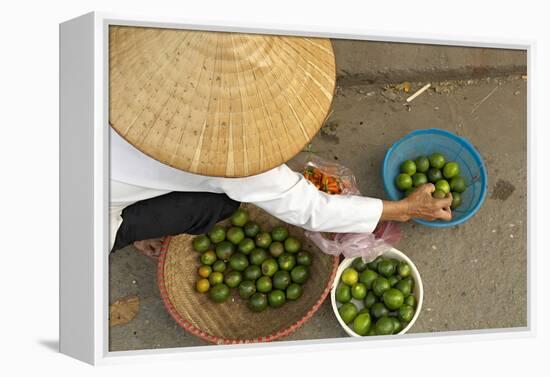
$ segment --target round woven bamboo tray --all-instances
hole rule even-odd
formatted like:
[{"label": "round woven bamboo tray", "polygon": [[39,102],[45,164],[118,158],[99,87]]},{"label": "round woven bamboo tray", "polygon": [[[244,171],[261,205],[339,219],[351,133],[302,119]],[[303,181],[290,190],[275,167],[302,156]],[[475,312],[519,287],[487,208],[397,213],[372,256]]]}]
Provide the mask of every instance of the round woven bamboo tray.
[{"label": "round woven bamboo tray", "polygon": [[[261,313],[254,313],[248,309],[246,300],[239,297],[237,289],[231,289],[231,295],[228,300],[220,304],[212,302],[206,294],[200,294],[195,291],[195,284],[198,278],[197,271],[200,265],[198,253],[193,250],[191,243],[194,236],[188,235],[181,235],[165,238],[158,266],[158,282],[160,293],[166,308],[175,321],[187,331],[207,341],[217,344],[227,344],[265,342],[276,340],[289,335],[311,318],[329,294],[338,266],[338,257],[328,255],[323,253],[304,237],[302,228],[290,227],[289,233],[302,241],[303,249],[310,251],[313,256],[309,279],[303,286],[303,294],[297,301],[289,301],[280,308],[274,309],[269,307]],[[244,205],[248,210],[252,219],[256,221],[266,230],[278,225],[287,225],[269,215],[259,208],[249,205]],[[219,224],[227,226],[230,222],[224,221]]]}]

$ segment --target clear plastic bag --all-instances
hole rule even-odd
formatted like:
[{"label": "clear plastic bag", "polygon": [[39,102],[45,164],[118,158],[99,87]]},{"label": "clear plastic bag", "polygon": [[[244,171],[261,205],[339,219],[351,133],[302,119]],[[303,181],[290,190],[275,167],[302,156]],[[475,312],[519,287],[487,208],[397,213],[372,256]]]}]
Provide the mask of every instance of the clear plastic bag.
[{"label": "clear plastic bag", "polygon": [[354,175],[351,170],[339,164],[327,161],[311,153],[303,153],[289,163],[290,168],[303,174],[305,178],[312,182],[318,189],[332,195],[337,194],[360,195]]},{"label": "clear plastic bag", "polygon": [[[324,252],[331,255],[342,255],[347,258],[356,257],[361,257],[368,263],[388,250],[400,240],[400,230],[398,224],[393,222],[380,222],[373,233],[327,233],[306,231],[305,235]],[[290,167],[296,171],[299,171],[320,190],[332,195],[338,194],[347,195],[360,195],[355,178],[350,169],[336,163],[327,161],[311,153],[302,155],[293,161]]]}]

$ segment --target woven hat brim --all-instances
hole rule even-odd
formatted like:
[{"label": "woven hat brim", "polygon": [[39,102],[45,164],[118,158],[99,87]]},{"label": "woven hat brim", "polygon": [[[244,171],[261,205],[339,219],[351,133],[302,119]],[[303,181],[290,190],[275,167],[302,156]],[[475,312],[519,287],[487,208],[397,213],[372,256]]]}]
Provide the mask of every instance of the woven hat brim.
[{"label": "woven hat brim", "polygon": [[186,171],[209,176],[242,177],[261,173],[284,163],[300,152],[319,130],[329,113],[335,88],[335,61],[331,43],[329,39],[197,31],[119,26],[110,26],[109,71],[110,75],[109,102],[109,122],[119,134],[140,151],[165,164]]}]

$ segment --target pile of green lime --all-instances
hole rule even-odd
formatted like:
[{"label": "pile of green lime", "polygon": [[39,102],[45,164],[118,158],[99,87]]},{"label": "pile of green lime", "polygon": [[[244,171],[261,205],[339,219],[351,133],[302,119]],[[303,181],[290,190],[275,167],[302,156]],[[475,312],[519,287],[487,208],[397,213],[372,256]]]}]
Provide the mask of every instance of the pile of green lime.
[{"label": "pile of green lime", "polygon": [[434,153],[429,156],[421,156],[414,160],[407,160],[402,163],[400,167],[400,174],[396,177],[395,182],[397,188],[403,192],[405,196],[409,195],[418,187],[431,181],[436,187],[432,197],[439,198],[444,198],[450,191],[452,195],[452,201],[451,208],[454,209],[461,205],[461,195],[467,188],[465,179],[460,174],[461,171],[459,163],[452,161],[447,161],[444,155],[440,153]]},{"label": "pile of green lime", "polygon": [[342,273],[340,282],[336,289],[335,297],[339,307],[338,311],[341,318],[355,333],[362,336],[383,335],[389,335],[399,333],[413,318],[416,308],[416,298],[414,294],[414,280],[411,275],[411,268],[407,263],[390,258],[379,257],[370,263],[365,263],[362,258],[358,257],[352,263],[351,267],[346,268]]},{"label": "pile of green lime", "polygon": [[196,283],[196,290],[201,293],[208,293],[213,302],[224,302],[230,295],[230,288],[236,288],[241,298],[248,300],[248,307],[255,312],[261,312],[268,307],[279,308],[289,300],[297,300],[303,293],[303,285],[309,278],[309,267],[312,262],[312,255],[303,249],[300,240],[291,236],[286,228],[279,226],[273,228],[270,232],[262,231],[258,223],[249,219],[248,211],[239,208],[230,219],[232,226],[227,229],[219,225],[214,226],[207,234],[195,237],[192,242],[194,249],[201,253],[200,258],[201,265],[198,270],[199,279]]}]

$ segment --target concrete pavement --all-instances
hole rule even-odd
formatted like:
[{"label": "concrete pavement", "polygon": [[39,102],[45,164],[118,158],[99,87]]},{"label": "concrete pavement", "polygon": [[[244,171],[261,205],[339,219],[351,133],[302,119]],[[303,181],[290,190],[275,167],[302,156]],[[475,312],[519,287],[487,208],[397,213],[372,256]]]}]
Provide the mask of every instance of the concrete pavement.
[{"label": "concrete pavement", "polygon": [[[415,129],[433,127],[444,128],[469,139],[481,153],[488,169],[489,191],[486,201],[477,215],[465,224],[447,229],[431,229],[411,222],[402,225],[402,239],[398,247],[412,259],[419,269],[424,283],[425,301],[421,314],[411,332],[430,332],[527,326],[527,274],[526,97],[526,82],[519,72],[500,77],[480,77],[450,81],[440,81],[445,74],[442,70],[434,76],[431,89],[417,98],[408,106],[404,106],[406,95],[385,82],[365,84],[368,80],[340,80],[333,106],[334,111],[327,124],[312,142],[311,149],[320,156],[340,163],[352,169],[356,176],[362,193],[369,196],[384,197],[379,168],[387,148],[397,139]],[[110,328],[110,347],[111,351],[201,345],[206,343],[183,331],[164,309],[156,286],[155,263],[139,254],[130,246],[110,256],[110,302],[133,293],[140,297],[140,312],[129,324]],[[313,318],[286,340],[329,338],[347,336],[340,328],[327,299]],[[413,83],[411,92],[425,83],[428,76],[420,75],[422,82],[414,82],[415,77],[406,78]],[[519,64],[514,57],[508,56],[510,65]],[[352,64],[354,58],[343,56]],[[344,54],[338,46],[336,54]]]}]

